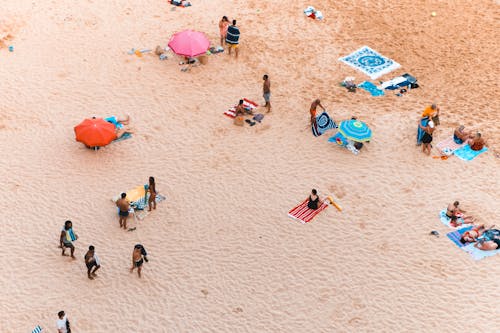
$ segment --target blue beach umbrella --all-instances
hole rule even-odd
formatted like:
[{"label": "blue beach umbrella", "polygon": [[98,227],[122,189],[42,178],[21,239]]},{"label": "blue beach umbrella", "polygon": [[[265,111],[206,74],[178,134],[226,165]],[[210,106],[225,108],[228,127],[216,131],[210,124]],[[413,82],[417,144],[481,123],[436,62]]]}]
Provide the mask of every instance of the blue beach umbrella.
[{"label": "blue beach umbrella", "polygon": [[341,122],[338,129],[340,133],[348,139],[358,142],[362,142],[369,141],[372,137],[372,131],[365,123],[358,120],[350,119],[352,120],[346,120]]}]

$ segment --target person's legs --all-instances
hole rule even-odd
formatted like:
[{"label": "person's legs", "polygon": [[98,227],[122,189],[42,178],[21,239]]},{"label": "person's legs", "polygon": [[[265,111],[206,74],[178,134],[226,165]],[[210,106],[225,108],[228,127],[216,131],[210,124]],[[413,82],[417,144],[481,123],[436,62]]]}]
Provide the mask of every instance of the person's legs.
[{"label": "person's legs", "polygon": [[87,274],[89,279],[93,280],[93,278],[91,274],[91,271],[93,266],[91,265],[87,265]]},{"label": "person's legs", "polygon": [[123,218],[120,214],[119,216],[119,220],[120,228],[123,227]]},{"label": "person's legs", "polygon": [[232,44],[229,44],[228,47],[228,54],[230,57],[232,49]]},{"label": "person's legs", "polygon": [[62,256],[66,256],[65,251],[66,246],[63,244],[62,249]]},{"label": "person's legs", "polygon": [[140,279],[141,277],[141,275],[142,265],[138,267],[138,275]]},{"label": "person's legs", "polygon": [[236,45],[235,48],[235,58],[238,58],[239,49],[239,45]]},{"label": "person's legs", "polygon": [[126,231],[127,227],[127,222],[128,216],[124,216],[126,217],[123,217],[123,227]]},{"label": "person's legs", "polygon": [[70,247],[71,251],[71,257],[74,259],[76,259],[74,255],[75,248],[73,244],[72,243]]},{"label": "person's legs", "polygon": [[97,276],[95,272],[100,268],[100,265],[95,265],[95,267],[91,274],[91,275],[95,277]]}]

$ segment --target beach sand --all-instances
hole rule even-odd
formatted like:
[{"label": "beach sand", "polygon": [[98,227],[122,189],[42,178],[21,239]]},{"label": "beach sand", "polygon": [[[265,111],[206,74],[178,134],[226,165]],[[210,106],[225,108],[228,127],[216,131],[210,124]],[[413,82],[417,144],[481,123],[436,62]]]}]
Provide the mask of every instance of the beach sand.
[{"label": "beach sand", "polygon": [[[10,35],[5,44],[15,46],[14,52],[0,48],[0,126],[2,191],[0,195],[3,256],[0,299],[0,332],[30,332],[37,324],[54,333],[58,310],[65,310],[75,332],[456,332],[466,327],[471,333],[500,331],[499,255],[476,262],[446,239],[447,228],[439,222],[438,211],[456,199],[482,223],[498,224],[500,111],[498,94],[499,6],[491,1],[417,1],[411,2],[315,1],[313,5],[324,13],[324,21],[312,21],[301,12],[309,3],[296,1],[192,1],[193,7],[172,9],[166,1],[21,0],[1,3],[3,19],[11,23],[0,28],[0,39]],[[218,21],[222,15],[237,19],[242,34],[239,60],[224,53],[210,56],[207,64],[182,73],[177,56],[161,62],[152,52],[140,58],[126,53],[132,48],[164,47],[172,34],[187,27],[206,32],[212,43],[218,45]],[[489,151],[470,162],[427,158],[415,144],[416,124],[422,110],[433,101],[441,107],[441,125],[436,130],[434,144],[450,135],[459,123],[481,131],[488,141]],[[372,97],[366,92],[349,93],[338,84],[347,76],[354,76],[358,84],[369,77],[336,60],[366,44],[403,66],[379,79],[386,80],[407,72],[417,77],[421,86],[400,98],[389,92],[383,97]],[[374,138],[358,156],[327,142],[328,134],[313,138],[308,124],[310,103],[319,96],[336,121],[355,115],[373,128]],[[86,117],[130,114],[135,132],[133,138],[91,152],[75,141],[73,127]],[[155,176],[158,191],[168,197],[131,232],[120,231],[112,196],[147,182],[148,176]],[[237,127],[221,113],[244,96],[262,104],[262,74],[270,74],[273,111],[254,127]],[[323,196],[335,194],[344,211],[330,207],[305,226],[287,217],[287,212],[306,197],[313,187]],[[72,219],[77,235],[75,260],[60,255],[58,236],[65,220]],[[135,243],[143,243],[150,255],[141,279],[128,271]],[[95,281],[88,281],[82,255],[92,243],[103,264]],[[439,230],[441,238],[429,236],[430,230]]]}]

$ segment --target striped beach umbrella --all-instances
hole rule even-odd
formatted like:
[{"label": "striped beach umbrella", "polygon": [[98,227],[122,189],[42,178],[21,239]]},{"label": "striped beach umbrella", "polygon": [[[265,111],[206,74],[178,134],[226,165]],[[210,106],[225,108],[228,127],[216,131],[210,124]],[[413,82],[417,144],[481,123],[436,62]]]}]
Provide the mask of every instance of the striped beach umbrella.
[{"label": "striped beach umbrella", "polygon": [[348,139],[358,142],[362,142],[369,141],[372,137],[372,131],[365,123],[355,119],[347,120],[341,122],[338,129],[341,134]]}]

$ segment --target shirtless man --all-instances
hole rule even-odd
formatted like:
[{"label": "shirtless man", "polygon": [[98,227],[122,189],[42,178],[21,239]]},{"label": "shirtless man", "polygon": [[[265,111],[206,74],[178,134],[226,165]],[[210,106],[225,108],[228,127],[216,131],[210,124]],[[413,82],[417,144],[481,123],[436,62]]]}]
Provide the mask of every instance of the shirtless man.
[{"label": "shirtless man", "polygon": [[323,110],[324,111],[326,111],[326,109],[321,105],[320,100],[319,98],[312,102],[310,109],[311,121],[311,125],[315,123],[316,119],[316,110],[319,105]]},{"label": "shirtless man", "polygon": [[[88,252],[86,253],[84,258],[87,269],[88,278],[92,280],[97,276],[95,272],[100,268],[97,257],[95,254],[95,250],[94,246],[90,245],[89,248]],[[94,268],[93,270],[91,269]]]},{"label": "shirtless man", "polygon": [[142,266],[144,262],[142,248],[142,246],[138,244],[134,246],[134,249],[132,255],[132,266],[130,269],[131,274],[136,267],[138,270],[138,274],[139,278],[141,278],[141,274]]},{"label": "shirtless man", "polygon": [[245,100],[241,99],[235,109],[236,116],[241,115],[250,114],[248,115],[253,115],[253,113],[251,110],[247,110],[244,105],[244,101]]},{"label": "shirtless man", "polygon": [[129,212],[130,204],[126,198],[126,193],[121,193],[121,199],[117,200],[116,204],[119,209],[119,218],[120,228],[122,227],[127,230],[127,225],[126,225]]},{"label": "shirtless man", "polygon": [[269,113],[271,108],[270,99],[271,95],[270,88],[270,80],[267,74],[266,73],[263,77],[264,82],[263,85],[263,95],[265,102],[265,107],[267,108],[267,112]]},{"label": "shirtless man", "polygon": [[74,255],[75,248],[72,242],[71,237],[69,234],[72,233],[75,235],[75,241],[78,237],[77,235],[73,233],[72,226],[72,222],[68,220],[65,223],[64,227],[61,231],[60,238],[60,248],[62,248],[62,256],[66,256],[65,251],[66,248],[70,248],[70,254],[73,259],[76,259]]},{"label": "shirtless man", "polygon": [[471,138],[471,136],[470,132],[465,131],[465,126],[461,125],[459,127],[455,129],[453,137],[455,143],[460,144],[461,144]]}]

